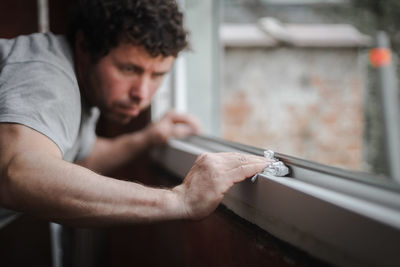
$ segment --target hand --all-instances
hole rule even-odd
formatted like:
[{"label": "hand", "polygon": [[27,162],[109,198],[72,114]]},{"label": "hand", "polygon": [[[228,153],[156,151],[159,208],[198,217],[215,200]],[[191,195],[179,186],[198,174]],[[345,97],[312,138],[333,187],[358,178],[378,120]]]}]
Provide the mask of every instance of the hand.
[{"label": "hand", "polygon": [[149,126],[146,130],[150,139],[151,137],[150,143],[154,145],[164,144],[169,140],[167,139],[174,137],[179,138],[183,138],[187,136],[200,133],[200,124],[193,116],[186,114],[179,114],[174,111],[168,111],[163,117],[160,121],[156,122]]},{"label": "hand", "polygon": [[188,218],[199,219],[209,215],[219,204],[228,190],[236,183],[248,178],[261,171],[275,160],[262,157],[231,152],[226,153],[209,153],[200,155],[184,180],[182,184],[172,189],[176,193],[178,198],[182,203],[184,212]]}]

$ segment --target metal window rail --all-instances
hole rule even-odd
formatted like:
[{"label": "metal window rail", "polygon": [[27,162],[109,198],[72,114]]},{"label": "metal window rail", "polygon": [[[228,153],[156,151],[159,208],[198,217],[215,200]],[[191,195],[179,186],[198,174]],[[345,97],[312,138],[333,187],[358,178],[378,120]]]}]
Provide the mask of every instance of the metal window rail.
[{"label": "metal window rail", "polygon": [[38,27],[38,31],[41,32],[48,32],[50,28],[49,21],[49,4],[48,0],[37,0],[37,9]]},{"label": "metal window rail", "polygon": [[[376,177],[370,174],[354,172],[331,167],[276,153],[277,157],[288,165],[291,170],[290,177],[276,177],[260,175],[256,182],[245,181],[236,185],[231,189],[223,200],[223,204],[240,216],[257,225],[272,234],[308,252],[312,255],[333,264],[341,266],[400,266],[399,248],[400,240],[400,186],[381,177]],[[155,158],[161,162],[166,168],[183,179],[199,154],[205,152],[234,151],[262,155],[264,150],[214,138],[197,136],[182,140],[171,140],[166,148],[154,152]]]}]

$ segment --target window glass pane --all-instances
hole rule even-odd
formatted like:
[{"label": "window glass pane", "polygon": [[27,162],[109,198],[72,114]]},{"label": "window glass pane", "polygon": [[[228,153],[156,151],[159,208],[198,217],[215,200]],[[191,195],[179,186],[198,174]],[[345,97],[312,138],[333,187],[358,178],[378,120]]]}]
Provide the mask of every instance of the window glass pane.
[{"label": "window glass pane", "polygon": [[213,133],[217,131],[219,115],[219,65],[218,61],[219,45],[218,29],[220,12],[218,1],[210,0],[186,0],[186,23],[191,30],[190,37],[191,51],[186,54],[187,103],[188,111],[195,114],[202,122],[205,133]]},{"label": "window glass pane", "polygon": [[[384,29],[391,40],[394,52],[400,39],[397,31],[399,3],[392,1],[363,1],[359,0],[339,1],[246,1],[234,0],[212,1],[199,1],[185,0],[185,7],[187,24],[190,28],[193,50],[186,54],[187,110],[198,116],[206,126],[206,134],[211,134],[249,145],[272,149],[278,152],[330,165],[353,170],[389,175],[388,154],[384,121],[381,94],[382,75],[370,65],[369,54],[377,29]],[[396,53],[391,58],[395,63]],[[220,48],[220,55],[214,48]]]}]

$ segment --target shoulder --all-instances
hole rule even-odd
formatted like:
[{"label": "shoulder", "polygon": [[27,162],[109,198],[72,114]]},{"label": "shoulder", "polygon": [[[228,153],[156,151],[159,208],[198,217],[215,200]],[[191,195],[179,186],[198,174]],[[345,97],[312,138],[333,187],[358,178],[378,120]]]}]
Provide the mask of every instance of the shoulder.
[{"label": "shoulder", "polygon": [[51,33],[35,33],[35,34],[19,36],[13,39],[0,39],[0,70],[7,64],[12,64],[36,62],[40,62],[51,65],[56,68],[60,69],[73,79],[74,74],[73,59],[73,53],[71,48],[65,37],[61,35],[55,35]]},{"label": "shoulder", "polygon": [[60,70],[49,65],[38,62],[30,62],[32,63],[9,65],[0,78],[0,122],[11,122],[25,125],[45,135],[55,142],[64,154],[73,144],[77,136],[79,130],[81,119],[81,101],[80,92],[77,84],[73,82]]},{"label": "shoulder", "polygon": [[[4,42],[3,47],[8,47],[2,50],[4,58],[0,66],[0,93],[4,96],[10,93],[14,94],[19,92],[19,96],[29,97],[33,98],[38,97],[57,97],[72,104],[77,104],[76,101],[80,102],[80,93],[78,84],[73,65],[73,56],[66,40],[63,36],[57,36],[50,33],[38,33],[30,35],[20,36],[14,39]],[[2,46],[0,41],[0,52]]]},{"label": "shoulder", "polygon": [[79,130],[81,117],[81,97],[79,88],[73,68],[72,55],[68,49],[68,45],[64,42],[63,38],[48,34],[39,34],[31,36],[22,36],[7,44],[8,48],[1,51],[9,50],[0,67],[0,122],[12,122],[22,124],[34,129],[49,137],[60,147],[62,152],[68,150],[75,140]]}]

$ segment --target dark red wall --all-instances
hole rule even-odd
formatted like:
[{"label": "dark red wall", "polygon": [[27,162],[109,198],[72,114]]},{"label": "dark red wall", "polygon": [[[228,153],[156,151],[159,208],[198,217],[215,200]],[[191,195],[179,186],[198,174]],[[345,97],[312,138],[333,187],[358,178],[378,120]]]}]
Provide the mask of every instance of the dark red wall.
[{"label": "dark red wall", "polygon": [[[48,222],[25,215],[0,230],[0,266],[51,266],[51,260],[49,226]],[[0,38],[11,38],[21,34],[28,34],[38,31],[36,0],[0,0]]]},{"label": "dark red wall", "polygon": [[16,36],[20,34],[28,34],[37,31],[38,27],[37,19],[36,4],[36,0],[0,0],[0,38],[10,38]]}]

